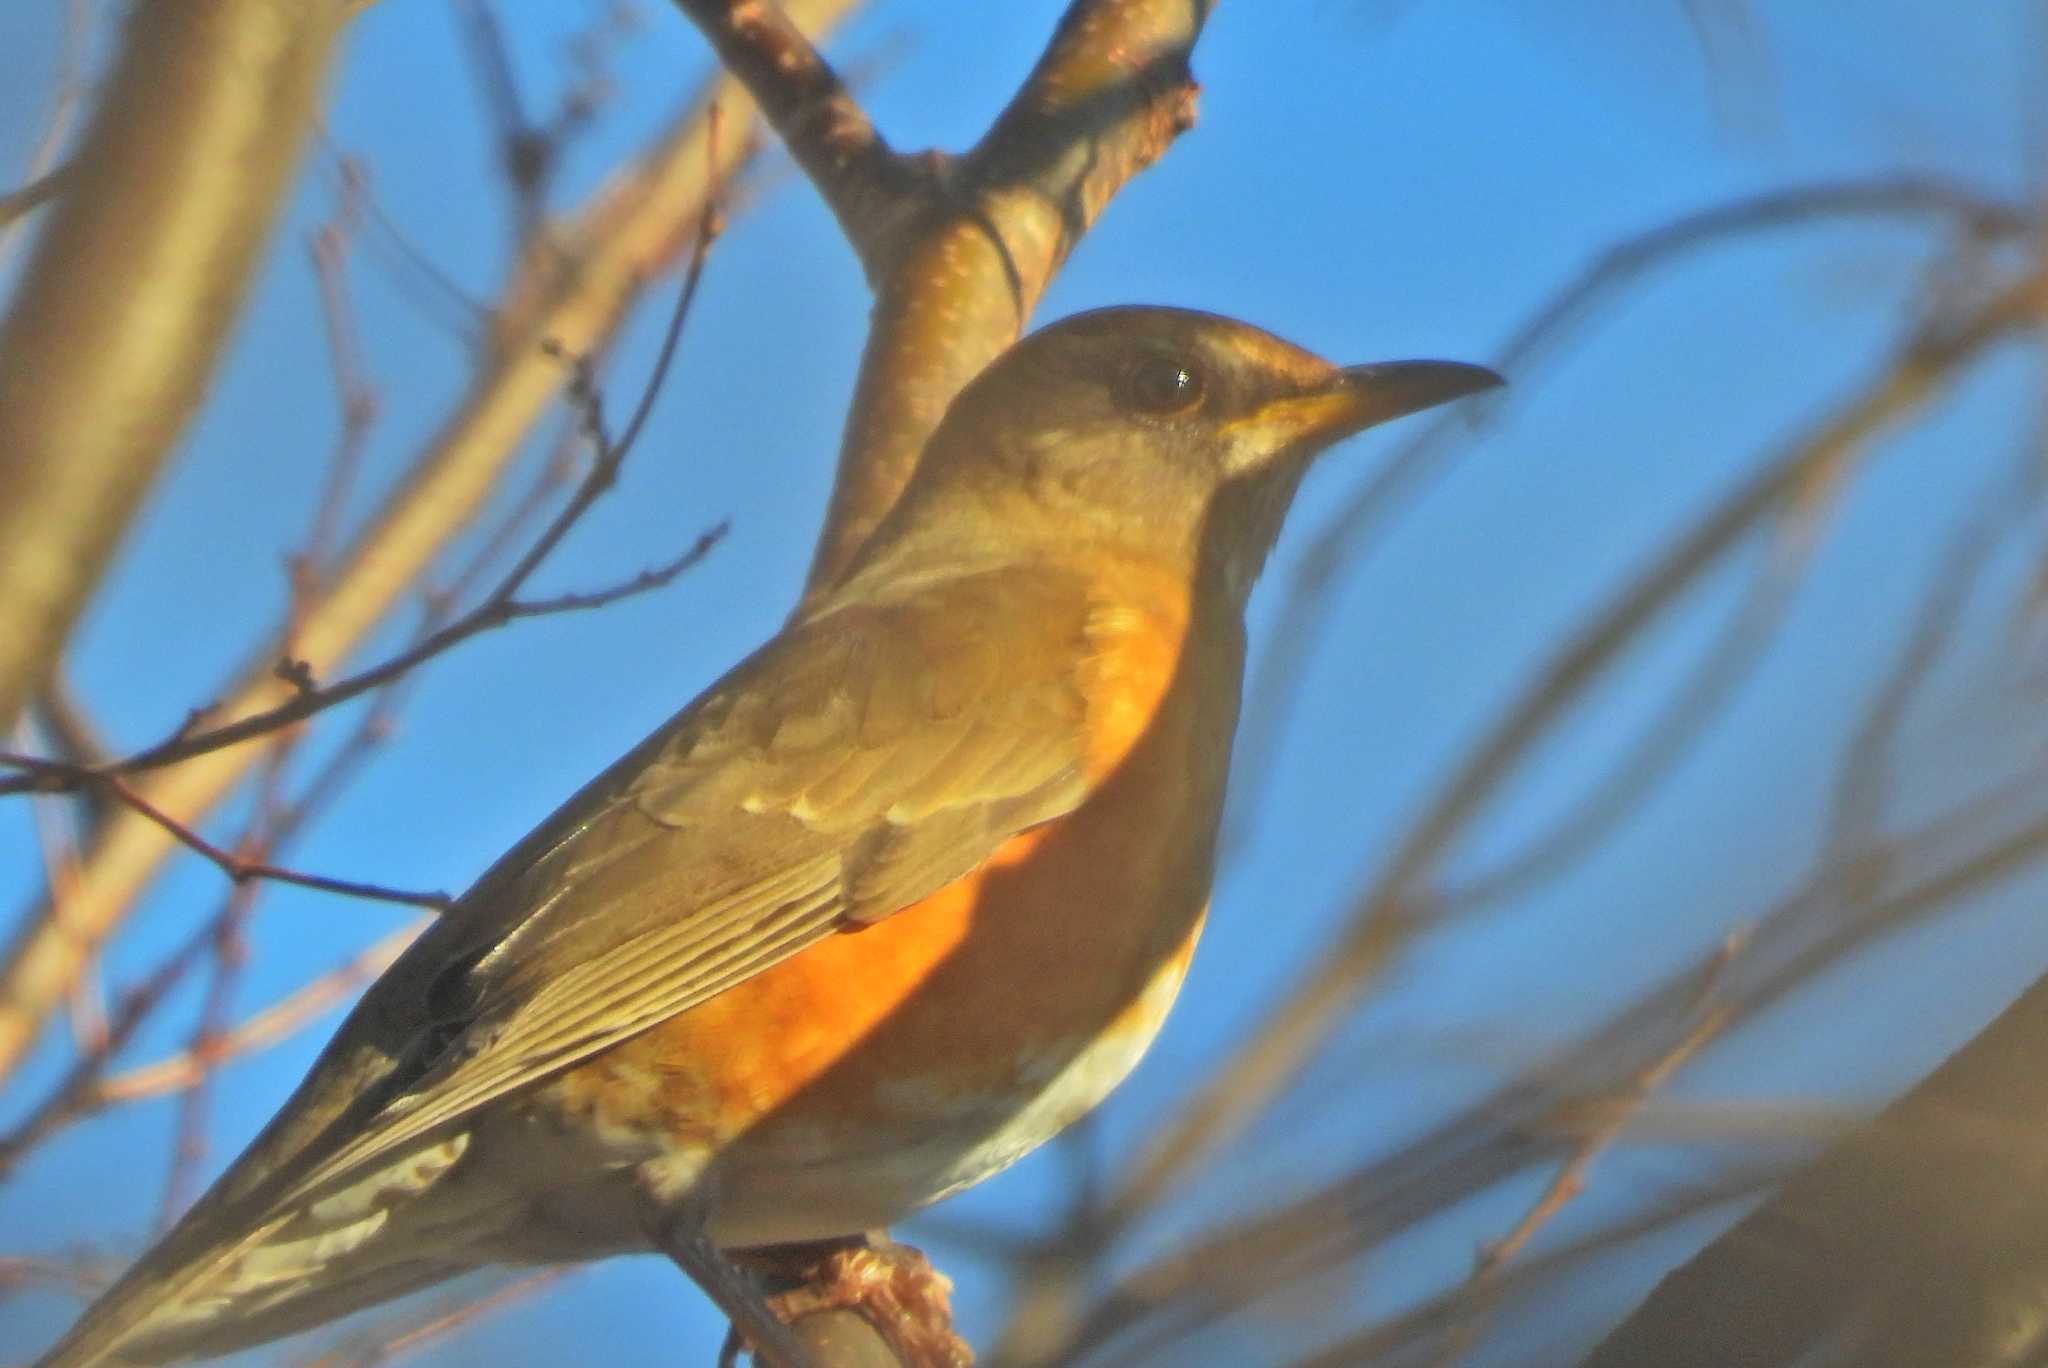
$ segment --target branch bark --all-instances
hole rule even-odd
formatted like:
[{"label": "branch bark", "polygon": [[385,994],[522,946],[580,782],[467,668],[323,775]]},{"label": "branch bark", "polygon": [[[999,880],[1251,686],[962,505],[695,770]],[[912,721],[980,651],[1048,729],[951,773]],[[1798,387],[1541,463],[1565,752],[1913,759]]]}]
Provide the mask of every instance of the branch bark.
[{"label": "branch bark", "polygon": [[7,728],[47,673],[136,508],[205,392],[288,188],[341,33],[354,6],[337,0],[220,0],[200,6],[157,0],[136,6],[94,121],[68,171],[0,333],[0,730]]}]

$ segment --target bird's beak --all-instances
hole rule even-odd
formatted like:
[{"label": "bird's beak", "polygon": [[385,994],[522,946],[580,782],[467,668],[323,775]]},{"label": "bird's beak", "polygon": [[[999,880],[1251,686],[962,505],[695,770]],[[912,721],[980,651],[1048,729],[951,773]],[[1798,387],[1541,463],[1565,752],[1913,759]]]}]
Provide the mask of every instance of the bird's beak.
[{"label": "bird's beak", "polygon": [[1444,361],[1404,361],[1351,367],[1334,371],[1326,384],[1272,400],[1231,425],[1256,448],[1276,453],[1286,449],[1316,451],[1369,427],[1505,384],[1497,373],[1480,366]]}]

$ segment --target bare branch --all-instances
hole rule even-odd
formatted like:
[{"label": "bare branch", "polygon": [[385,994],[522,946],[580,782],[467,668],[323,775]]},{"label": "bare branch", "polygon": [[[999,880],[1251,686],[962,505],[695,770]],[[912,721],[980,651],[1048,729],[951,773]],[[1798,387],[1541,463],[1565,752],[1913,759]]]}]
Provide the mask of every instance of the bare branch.
[{"label": "bare branch", "polygon": [[[1922,219],[1976,237],[2006,239],[2032,232],[2033,215],[2020,207],[1947,181],[1908,177],[1807,185],[1722,204],[1657,226],[1606,248],[1581,272],[1531,313],[1496,354],[1495,368],[1516,379],[1516,387],[1426,421],[1308,543],[1295,574],[1285,587],[1272,642],[1249,691],[1242,753],[1271,758],[1291,719],[1291,701],[1314,646],[1323,637],[1333,589],[1348,566],[1397,515],[1449,472],[1463,453],[1513,411],[1514,400],[1632,286],[1696,253],[1761,234],[1893,219]],[[1243,767],[1251,790],[1236,807],[1247,815],[1263,810],[1261,783],[1277,766],[1255,763]]]},{"label": "bare branch", "polygon": [[93,1084],[86,1105],[91,1111],[189,1088],[211,1070],[233,1058],[266,1050],[286,1039],[344,1001],[385,970],[428,923],[419,921],[386,935],[345,964],[319,976],[253,1014],[239,1024],[214,1036],[203,1048],[187,1048],[150,1063],[123,1070]]},{"label": "bare branch", "polygon": [[240,884],[252,879],[262,879],[371,900],[444,911],[455,902],[449,894],[401,890],[365,882],[313,875],[243,858],[216,845],[156,807],[117,776],[106,776],[101,780],[120,800],[171,834],[179,842],[218,867],[231,881]]},{"label": "bare branch", "polygon": [[883,272],[913,173],[907,163],[890,151],[852,94],[795,23],[771,0],[676,0],[712,44],[725,68],[744,83],[789,151],[825,199],[873,281]]},{"label": "bare branch", "polygon": [[[68,165],[50,171],[33,179],[16,189],[0,195],[0,230],[12,230],[20,220],[37,208],[51,201],[64,189],[72,173]],[[0,239],[0,245],[4,245],[5,239]]]},{"label": "bare branch", "polygon": [[2048,1207],[2041,1181],[2043,1128],[2048,1125],[2048,1072],[2040,1065],[2048,1034],[2048,978],[2034,984],[1986,1030],[1858,1134],[1840,1144],[1676,1272],[1586,1360],[1589,1368],[1655,1363],[1681,1368],[1738,1363],[1793,1363],[1811,1357],[1820,1345],[1833,1361],[1878,1364],[2020,1362],[2040,1345],[2033,1309],[2041,1303],[2040,1232]]},{"label": "bare branch", "polygon": [[1721,1034],[1731,1021],[1731,1012],[1713,999],[1729,962],[1741,947],[1740,935],[1725,940],[1719,957],[1709,966],[1702,988],[1699,1021],[1664,1053],[1637,1072],[1613,1098],[1605,1099],[1592,1123],[1535,1202],[1504,1236],[1483,1246],[1460,1296],[1475,1305],[1452,1326],[1439,1361],[1446,1368],[1464,1359],[1478,1337],[1477,1306],[1508,1265],[1565,1206],[1583,1192],[1593,1164],[1617,1140],[1643,1106],[1681,1067]]},{"label": "bare branch", "polygon": [[[472,518],[562,384],[563,367],[539,349],[549,339],[571,355],[600,353],[630,307],[681,253],[701,215],[712,175],[701,101],[560,231],[578,268],[566,276],[551,268],[509,288],[486,363],[400,488],[344,553],[328,587],[296,635],[297,655],[317,677],[329,674],[402,597],[449,538]],[[111,820],[85,853],[77,886],[60,926],[46,906],[26,908],[0,965],[0,1078],[12,1072],[39,1031],[176,842],[137,813]],[[191,826],[239,780],[255,757],[245,748],[229,748],[151,774],[136,786],[159,808]],[[271,672],[278,655],[274,639],[226,691],[215,716],[230,720],[274,708],[290,691]],[[734,81],[714,82],[715,98],[735,132],[731,161],[751,155],[751,101]],[[856,0],[803,0],[791,7],[805,24],[828,26],[852,8]]]},{"label": "bare branch", "polygon": [[479,1321],[516,1304],[538,1297],[575,1274],[575,1268],[557,1268],[527,1275],[483,1297],[467,1296],[447,1299],[405,1323],[376,1334],[350,1338],[357,1341],[323,1353],[305,1363],[304,1368],[377,1368],[467,1330]]},{"label": "bare branch", "polygon": [[1074,0],[1037,67],[980,143],[962,159],[892,154],[838,77],[791,29],[772,0],[676,0],[760,100],[839,218],[866,269],[877,300],[826,522],[806,588],[812,595],[832,583],[899,495],[940,416],[959,389],[1020,334],[1046,284],[1119,188],[1157,158],[1194,117],[1194,91],[1187,60],[1209,10],[1208,0]]},{"label": "bare branch", "polygon": [[[130,15],[119,60],[72,166],[77,168],[42,232],[0,333],[0,499],[0,729],[47,676],[75,615],[206,386],[270,231],[321,93],[329,58],[354,6],[223,0],[202,6],[149,5]],[[123,288],[108,288],[108,262],[123,266]]]},{"label": "bare branch", "polygon": [[[1371,1249],[1536,1165],[1562,1162],[1589,1131],[1573,1117],[1598,1123],[1603,1109],[1572,1104],[1569,1098],[1609,1099],[1697,1028],[1703,983],[1714,983],[1725,1035],[1884,934],[1962,905],[1971,894],[2048,859],[2048,784],[2032,775],[1964,802],[1859,856],[1851,866],[1829,865],[1762,915],[1744,920],[1754,928],[1733,960],[1720,948],[1653,984],[1581,1037],[1564,1056],[1502,1086],[1388,1154],[1284,1204],[1176,1243],[1175,1249],[1121,1275],[1086,1308],[1062,1308],[1039,1333],[1050,1350],[1023,1362],[1068,1361],[1138,1328],[1151,1343],[1196,1333],[1205,1325],[1329,1270],[1340,1260]],[[1093,1249],[1115,1230],[1099,1219],[1071,1235]],[[1870,898],[1845,904],[1841,892],[1867,886]],[[1874,887],[1861,878],[1866,864],[1886,871]]]}]

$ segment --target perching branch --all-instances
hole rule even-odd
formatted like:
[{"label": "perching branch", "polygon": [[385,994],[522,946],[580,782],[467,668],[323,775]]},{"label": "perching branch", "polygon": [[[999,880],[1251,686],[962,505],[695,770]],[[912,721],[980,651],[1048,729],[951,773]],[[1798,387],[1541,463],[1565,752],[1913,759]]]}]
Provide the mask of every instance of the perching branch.
[{"label": "perching branch", "polygon": [[[1047,283],[1114,194],[1193,123],[1195,87],[1187,62],[1212,0],[1075,0],[1035,69],[977,146],[962,157],[893,153],[840,78],[770,0],[676,0],[758,102],[837,217],[864,268],[877,301],[842,444],[835,486],[806,587],[807,596],[829,588],[900,495],[943,412],[962,387],[1020,335]],[[835,1345],[834,1362],[898,1360],[872,1318],[863,1326],[835,1313],[834,1331],[853,1330],[862,1348]],[[930,1328],[951,1334],[942,1305],[930,1308]]]}]

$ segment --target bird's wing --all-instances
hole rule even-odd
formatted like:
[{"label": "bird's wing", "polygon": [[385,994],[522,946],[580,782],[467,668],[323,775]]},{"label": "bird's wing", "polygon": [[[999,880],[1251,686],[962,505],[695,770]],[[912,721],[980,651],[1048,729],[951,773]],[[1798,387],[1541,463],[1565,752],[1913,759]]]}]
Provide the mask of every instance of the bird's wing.
[{"label": "bird's wing", "polygon": [[887,603],[848,606],[795,624],[567,803],[494,866],[371,987],[281,1113],[174,1230],[91,1308],[46,1362],[66,1368],[96,1363],[139,1337],[177,1347],[234,1305],[241,1259],[285,1230],[320,1197],[388,1167],[401,1185],[406,1154],[479,1108],[713,996],[843,926],[880,920],[978,867],[1012,835],[1072,810],[1089,792],[1085,702],[1076,680],[1091,655],[1089,594],[1047,569],[1021,569],[918,586]]},{"label": "bird's wing", "polygon": [[[574,799],[482,879],[423,951],[442,965],[426,983],[424,1014],[368,1116],[357,1109],[317,1161],[299,1164],[289,1192],[303,1196],[484,1105],[697,1004],[844,926],[878,921],[976,868],[1012,835],[1069,811],[1086,795],[1085,703],[1075,679],[1089,652],[1087,596],[1044,572],[1015,572],[1003,583],[944,581],[894,604],[847,607],[792,628]],[[421,975],[416,969],[373,986],[358,1015],[418,1019]]]}]

